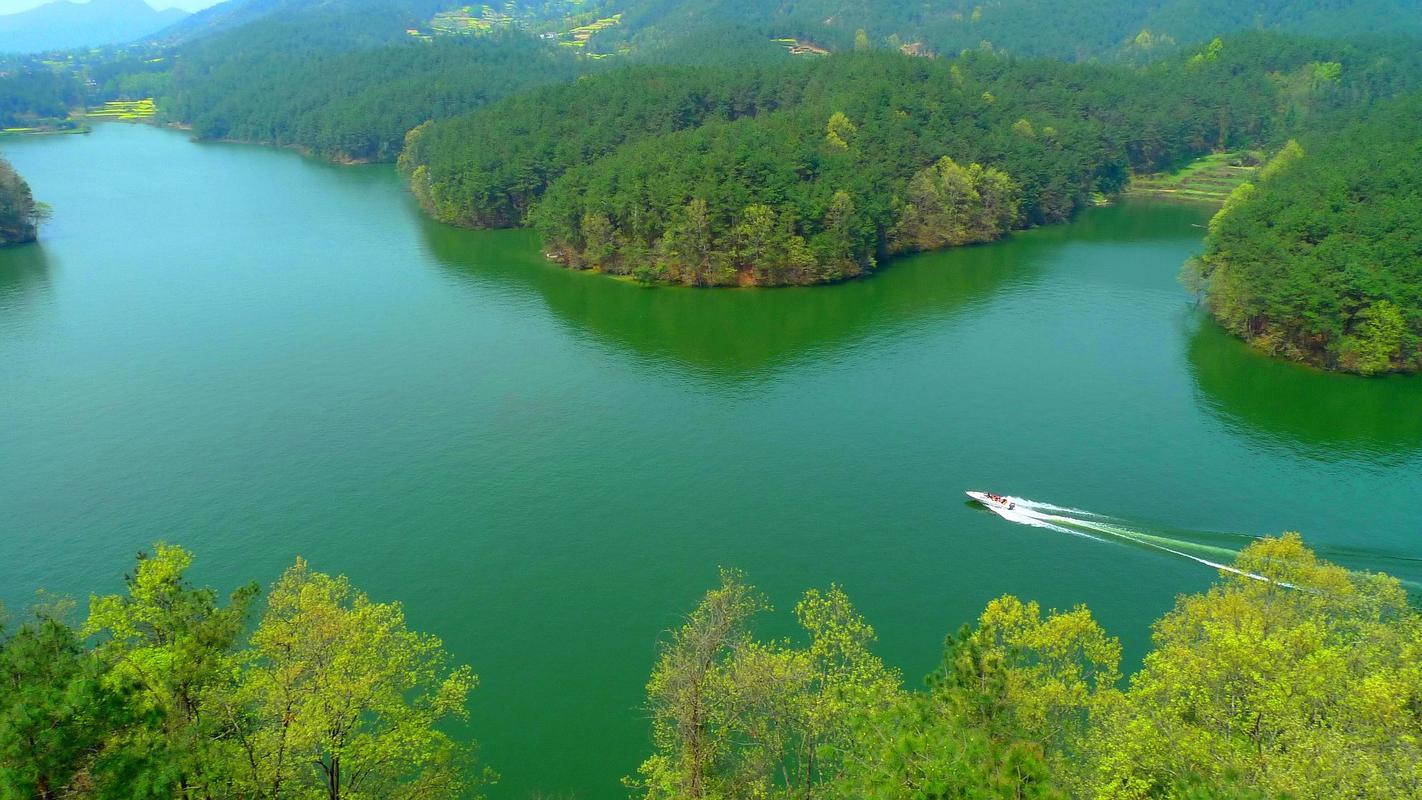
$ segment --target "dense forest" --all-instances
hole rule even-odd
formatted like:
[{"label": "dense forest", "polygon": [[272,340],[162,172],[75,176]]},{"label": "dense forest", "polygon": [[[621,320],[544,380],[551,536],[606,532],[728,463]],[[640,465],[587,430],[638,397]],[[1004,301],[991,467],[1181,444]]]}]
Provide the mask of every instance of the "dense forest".
[{"label": "dense forest", "polygon": [[36,239],[38,225],[47,210],[43,204],[35,203],[30,187],[7,160],[0,158],[0,245],[31,242]]},{"label": "dense forest", "polygon": [[[768,602],[732,570],[663,642],[646,689],[653,751],[627,785],[643,798],[1050,798],[1395,798],[1422,793],[1422,619],[1395,578],[1349,571],[1317,560],[1296,535],[1253,542],[1207,593],[1183,596],[1154,627],[1153,647],[1129,681],[1122,678],[1121,647],[1083,607],[1049,613],[1009,595],[990,602],[974,625],[947,637],[941,666],[916,690],[872,652],[875,633],[839,587],[807,591],[793,609],[803,633],[789,640],[756,640],[752,631]],[[343,578],[321,574],[299,559],[261,598],[256,584],[240,587],[226,598],[187,579],[193,556],[178,547],[162,545],[139,559],[121,594],[91,597],[83,622],[75,622],[73,602],[53,598],[0,631],[0,796],[16,798],[451,798],[472,796],[493,774],[478,764],[464,721],[476,677],[470,667],[450,664],[437,637],[408,630],[400,605],[372,601]]]},{"label": "dense forest", "polygon": [[83,85],[75,74],[17,65],[0,74],[0,128],[26,128],[66,118],[72,109],[83,105],[85,93]]},{"label": "dense forest", "polygon": [[1261,171],[1257,181],[1240,186],[1210,224],[1205,256],[1187,266],[1187,282],[1205,289],[1210,310],[1229,329],[1265,351],[1326,367],[1371,374],[1396,370],[1422,370],[1422,184],[1422,94],[1381,106],[1343,130],[1318,133],[1289,144]]},{"label": "dense forest", "polygon": [[859,53],[781,66],[684,70],[645,68],[611,72],[545,89],[412,131],[400,163],[422,203],[441,221],[474,226],[536,225],[554,258],[570,265],[694,285],[816,283],[864,274],[892,253],[991,240],[1014,228],[1061,221],[1094,199],[1120,190],[1131,171],[1159,170],[1214,149],[1274,142],[1311,119],[1328,117],[1417,85],[1422,70],[1416,49],[1407,39],[1353,44],[1245,33],[1143,68],[1024,61],[978,51],[953,60],[912,58],[893,53]]}]

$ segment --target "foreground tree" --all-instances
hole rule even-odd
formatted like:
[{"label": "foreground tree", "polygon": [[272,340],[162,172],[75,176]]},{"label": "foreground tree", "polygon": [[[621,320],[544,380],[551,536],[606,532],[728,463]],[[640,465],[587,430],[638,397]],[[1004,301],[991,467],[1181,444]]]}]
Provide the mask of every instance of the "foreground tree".
[{"label": "foreground tree", "polygon": [[[233,685],[235,648],[259,589],[252,583],[234,592],[226,606],[220,605],[217,591],[192,585],[185,576],[193,556],[183,548],[159,543],[152,554],[140,553],[136,570],[126,577],[126,594],[90,598],[90,613],[81,633],[96,638],[95,654],[111,667],[107,680],[111,687],[133,686],[133,713],[159,720],[150,730],[136,732],[132,746],[149,754],[158,766],[144,779],[142,790],[155,796],[190,798],[219,796],[230,780],[229,763],[222,755],[221,743],[229,735],[216,711],[227,704]],[[137,786],[132,795],[141,796]]]},{"label": "foreground tree", "polygon": [[265,613],[246,653],[231,714],[241,765],[236,782],[244,798],[323,797],[329,800],[447,798],[461,796],[473,785],[468,771],[473,755],[471,746],[458,744],[445,730],[447,722],[467,720],[467,697],[478,681],[469,666],[449,668],[439,638],[407,630],[399,603],[375,603],[344,579],[311,571],[300,558],[272,588]]},{"label": "foreground tree", "polygon": [[665,646],[647,689],[657,752],[641,766],[642,780],[633,784],[645,790],[647,798],[748,797],[823,797],[831,783],[843,774],[845,754],[855,746],[852,712],[889,705],[898,695],[899,677],[867,650],[875,635],[838,587],[808,592],[794,610],[810,641],[802,650],[782,641],[757,643],[749,634],[749,620],[767,605],[737,572],[722,571],[722,585],[707,596]]},{"label": "foreground tree", "polygon": [[747,626],[752,616],[766,607],[765,601],[734,571],[722,571],[720,587],[710,592],[665,645],[647,687],[655,754],[640,766],[641,782],[648,798],[696,798],[723,795],[720,782],[729,771],[726,767],[731,748],[729,721],[732,715],[721,689],[726,683],[727,666],[734,655],[753,647]]},{"label": "foreground tree", "polygon": [[1192,775],[1211,785],[1230,784],[1271,797],[1314,798],[1381,798],[1422,796],[1422,621],[1396,579],[1356,573],[1317,560],[1295,533],[1249,546],[1235,563],[1246,575],[1222,574],[1222,582],[1203,595],[1185,596],[1155,627],[1154,648],[1133,680],[1124,705],[1101,721],[1095,732],[1100,756],[1097,796],[1107,798],[1155,797]]},{"label": "foreground tree", "polygon": [[106,754],[105,743],[130,722],[124,694],[105,685],[106,666],[85,649],[75,631],[62,620],[63,607],[42,608],[9,635],[0,635],[0,766],[0,799],[37,798],[41,800],[74,795],[80,783],[96,790],[94,794],[122,796],[111,789],[111,774],[122,771],[121,759],[112,748]]},{"label": "foreground tree", "polygon": [[845,771],[832,788],[834,797],[903,800],[923,798],[980,798],[986,800],[1056,800],[1067,797],[1051,775],[1043,748],[1015,725],[1009,716],[1010,698],[1008,667],[1000,651],[984,647],[983,640],[966,627],[955,637],[948,638],[942,667],[928,678],[928,691],[902,694],[884,708],[855,710],[851,716],[858,743],[845,760]]}]

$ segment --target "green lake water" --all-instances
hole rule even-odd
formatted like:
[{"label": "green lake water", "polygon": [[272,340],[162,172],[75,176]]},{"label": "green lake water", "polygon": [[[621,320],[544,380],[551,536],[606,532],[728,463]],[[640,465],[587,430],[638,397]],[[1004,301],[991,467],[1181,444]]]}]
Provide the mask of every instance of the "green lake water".
[{"label": "green lake water", "polygon": [[547,265],[529,233],[450,230],[423,219],[389,166],[342,168],[259,147],[191,143],[182,133],[114,123],[87,135],[6,141],[4,152],[57,212],[40,245],[0,250],[0,602],[24,606],[37,587],[79,595],[117,590],[135,552],[161,538],[196,551],[195,579],[227,590],[249,578],[269,582],[300,553],[319,570],[345,574],[378,600],[402,600],[413,627],[435,633],[481,675],[470,728],[502,779],[493,800],[542,794],[615,799],[649,745],[641,693],[659,638],[715,581],[718,565],[741,567],[777,606],[764,631],[789,633],[788,610],[800,590],[839,581],[880,633],[879,651],[914,683],[935,665],[942,638],[1003,592],[1062,608],[1085,602],[1137,661],[1148,642],[1148,625],[1182,593],[1206,588],[1212,569],[1122,537],[1095,539],[1011,523],[964,503],[963,489],[981,488],[1113,516],[1116,526],[1213,556],[1240,548],[1248,536],[1298,528],[1327,558],[1422,580],[1422,380],[1328,375],[1262,358],[1206,321],[1174,279],[1184,258],[1199,250],[1207,209],[1135,202],[1087,212],[1072,224],[1022,233],[1003,243],[897,260],[871,279],[830,287],[758,291],[649,288]]}]

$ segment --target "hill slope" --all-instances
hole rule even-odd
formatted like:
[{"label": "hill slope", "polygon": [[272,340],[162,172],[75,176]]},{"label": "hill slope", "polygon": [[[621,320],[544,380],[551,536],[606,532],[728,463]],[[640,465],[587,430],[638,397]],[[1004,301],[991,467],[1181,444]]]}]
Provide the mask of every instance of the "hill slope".
[{"label": "hill slope", "polygon": [[1267,352],[1324,367],[1366,373],[1422,370],[1422,206],[1422,94],[1383,106],[1337,135],[1315,134],[1286,149],[1259,173],[1258,181],[1241,185],[1211,223],[1205,256],[1193,265],[1205,281],[1210,310],[1227,328]]}]

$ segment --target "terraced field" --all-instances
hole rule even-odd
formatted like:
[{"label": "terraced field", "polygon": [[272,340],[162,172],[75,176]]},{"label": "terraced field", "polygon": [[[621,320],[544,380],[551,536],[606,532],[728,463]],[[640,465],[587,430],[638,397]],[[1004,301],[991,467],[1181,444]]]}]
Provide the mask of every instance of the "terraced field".
[{"label": "terraced field", "polygon": [[152,118],[157,113],[153,98],[147,98],[142,100],[130,101],[109,101],[98,107],[90,108],[85,114],[86,118],[97,119],[113,119],[125,121],[131,121]]},{"label": "terraced field", "polygon": [[438,35],[478,35],[509,27],[516,27],[537,33],[544,39],[560,46],[582,50],[596,33],[621,23],[622,14],[618,13],[606,17],[584,10],[586,4],[581,0],[567,0],[561,3],[551,3],[534,12],[521,8],[513,2],[507,2],[499,9],[489,5],[469,5],[438,13],[431,20],[427,30],[413,28],[406,31],[410,36],[425,39]]},{"label": "terraced field", "polygon": [[1258,168],[1260,161],[1259,154],[1248,152],[1234,152],[1209,155],[1196,160],[1176,172],[1134,176],[1126,190],[1129,195],[1176,199],[1194,202],[1222,204],[1235,187],[1249,179]]}]

